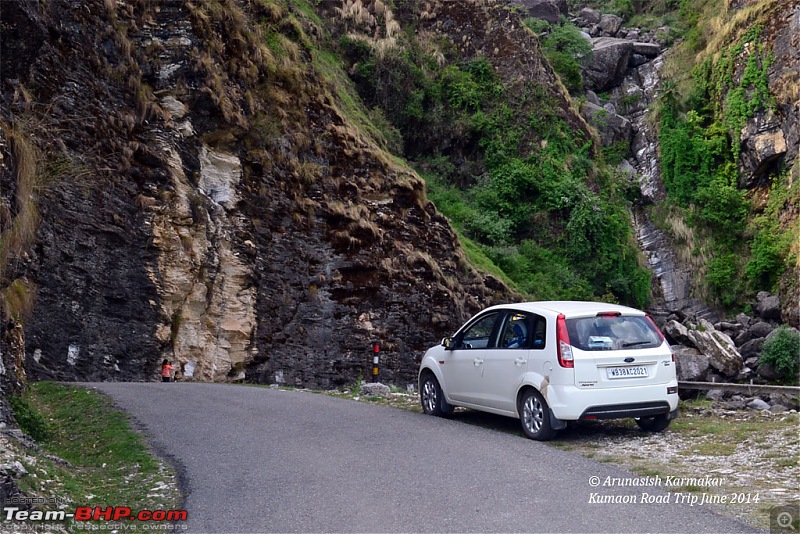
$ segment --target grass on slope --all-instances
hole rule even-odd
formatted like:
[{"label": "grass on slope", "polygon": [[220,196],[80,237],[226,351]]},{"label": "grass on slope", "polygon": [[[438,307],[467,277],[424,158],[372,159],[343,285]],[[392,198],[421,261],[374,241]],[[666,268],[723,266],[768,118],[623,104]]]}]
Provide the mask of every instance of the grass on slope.
[{"label": "grass on slope", "polygon": [[[140,434],[133,430],[129,417],[115,407],[110,399],[97,391],[54,382],[41,382],[33,384],[24,398],[13,401],[16,416],[23,430],[35,436],[42,451],[36,451],[11,443],[18,451],[18,458],[27,472],[18,481],[20,488],[30,497],[43,497],[56,504],[37,504],[39,510],[55,510],[61,507],[67,512],[74,512],[76,507],[129,507],[135,513],[141,510],[174,510],[179,508],[181,499],[174,470],[153,454],[148,448]],[[148,527],[155,527],[158,522],[148,522]]]}]

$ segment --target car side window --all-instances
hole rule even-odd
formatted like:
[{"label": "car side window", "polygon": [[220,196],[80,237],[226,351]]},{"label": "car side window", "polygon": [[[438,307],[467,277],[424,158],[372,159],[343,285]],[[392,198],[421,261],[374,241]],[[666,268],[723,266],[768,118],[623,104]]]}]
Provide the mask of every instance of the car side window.
[{"label": "car side window", "polygon": [[510,313],[507,317],[504,326],[499,347],[504,348],[516,349],[527,348],[530,334],[532,330],[530,318],[527,314],[521,313]]},{"label": "car side window", "polygon": [[464,349],[472,349],[487,348],[490,344],[492,332],[494,331],[495,324],[499,315],[498,313],[491,313],[481,318],[476,322],[465,330],[457,347]]},{"label": "car side window", "polygon": [[501,335],[499,347],[514,349],[543,349],[545,345],[546,320],[543,317],[533,314],[518,312],[510,312],[506,318]]}]

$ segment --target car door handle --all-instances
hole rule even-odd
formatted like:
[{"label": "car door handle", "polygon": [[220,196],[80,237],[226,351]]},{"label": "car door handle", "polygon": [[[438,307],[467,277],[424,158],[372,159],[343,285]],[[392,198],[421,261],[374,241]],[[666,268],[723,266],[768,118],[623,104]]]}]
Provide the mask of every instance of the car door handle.
[{"label": "car door handle", "polygon": [[516,366],[521,366],[525,364],[526,364],[526,360],[524,358],[520,357],[514,361],[514,362]]},{"label": "car door handle", "polygon": [[484,360],[479,358],[475,358],[474,360],[474,364],[476,367],[482,365],[484,362]]}]

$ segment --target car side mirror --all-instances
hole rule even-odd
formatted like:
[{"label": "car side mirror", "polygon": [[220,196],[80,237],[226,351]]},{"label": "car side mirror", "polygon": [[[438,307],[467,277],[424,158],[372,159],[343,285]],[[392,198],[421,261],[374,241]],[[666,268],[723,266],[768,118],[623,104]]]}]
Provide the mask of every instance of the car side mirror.
[{"label": "car side mirror", "polygon": [[445,349],[446,350],[453,350],[455,347],[454,339],[451,337],[447,337],[442,339],[441,344]]}]

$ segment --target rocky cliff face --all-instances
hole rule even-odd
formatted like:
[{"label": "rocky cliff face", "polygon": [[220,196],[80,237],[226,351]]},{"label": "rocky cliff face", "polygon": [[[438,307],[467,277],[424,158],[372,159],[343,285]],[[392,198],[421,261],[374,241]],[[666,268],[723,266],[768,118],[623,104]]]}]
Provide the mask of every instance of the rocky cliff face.
[{"label": "rocky cliff face", "polygon": [[[764,64],[766,69],[766,84],[772,100],[769,106],[749,117],[741,129],[738,141],[740,153],[738,160],[739,187],[745,190],[752,203],[754,217],[762,215],[771,196],[785,195],[800,180],[800,161],[797,156],[800,149],[800,90],[797,83],[800,78],[800,0],[791,0],[783,2],[761,2],[747,1],[729,1],[726,6],[729,19],[739,22],[739,33],[756,32],[762,44],[749,43],[731,65],[731,77],[737,84],[750,75],[751,65],[763,52],[768,59]],[[795,239],[790,251],[790,260],[779,284],[782,321],[796,328],[800,325],[800,244]],[[780,230],[796,229],[800,220],[800,210],[795,202],[788,202],[777,215]],[[788,174],[787,186],[774,188],[776,179],[783,171]],[[748,25],[748,14],[754,11],[758,14]],[[748,99],[756,97],[752,88],[747,95]],[[729,93],[722,93],[719,98],[726,99]]]},{"label": "rocky cliff face", "polygon": [[[776,96],[777,114],[756,117],[745,126],[742,132],[742,145],[743,153],[741,163],[748,184],[757,183],[761,191],[766,192],[769,188],[769,176],[775,169],[786,168],[790,169],[792,184],[800,180],[800,127],[800,59],[800,0],[782,3],[764,30],[774,56],[774,61],[768,72],[769,86]],[[797,241],[791,250],[796,260],[782,278],[780,283],[781,305],[781,316],[784,321],[796,328],[800,327],[800,245]],[[800,206],[794,204],[781,214],[781,225],[785,228],[796,228],[800,222]]]},{"label": "rocky cliff face", "polygon": [[[322,28],[314,14],[281,3],[100,1],[78,3],[56,0],[5,3],[2,12],[2,87],[0,185],[2,208],[3,363],[25,358],[17,370],[34,379],[91,380],[155,379],[161,358],[173,359],[185,377],[200,380],[238,379],[325,387],[352,380],[370,361],[373,342],[382,347],[382,378],[399,383],[413,382],[419,353],[484,305],[512,298],[503,283],[470,268],[449,225],[426,199],[423,180],[397,160],[390,157],[346,114],[337,88],[312,65]],[[479,7],[480,16],[491,18],[492,5]]]},{"label": "rocky cliff face", "polygon": [[[669,27],[649,32],[622,26],[622,20],[614,16],[577,4],[571,19],[592,43],[592,60],[585,68],[586,100],[580,110],[598,131],[603,146],[630,142],[631,151],[619,169],[639,181],[642,205],[632,211],[639,244],[654,275],[654,313],[680,311],[686,314],[718,318],[723,311],[709,306],[702,277],[708,259],[690,228],[673,213],[661,213],[661,228],[652,219],[647,206],[662,204],[667,197],[660,170],[658,132],[651,115],[663,89],[661,81],[665,60],[672,52],[668,47]],[[761,53],[769,58],[765,82],[775,102],[748,118],[733,142],[737,144],[739,185],[753,202],[751,217],[761,215],[771,194],[780,195],[787,193],[781,188],[771,191],[775,178],[788,169],[790,177],[788,189],[796,182],[800,168],[797,160],[800,104],[797,81],[800,71],[800,5],[798,1],[747,0],[727,3],[716,15],[715,25],[725,25],[726,31],[714,36],[703,56],[714,62],[720,61],[720,50],[731,46],[749,32],[756,32],[758,44],[748,43],[730,64],[731,87],[715,96],[719,101],[711,104],[722,109],[730,91],[741,83]],[[788,267],[779,286],[783,320],[794,326],[800,325],[797,250],[796,244],[791,251],[795,264]],[[789,203],[779,216],[781,229],[797,227],[798,215],[797,205]],[[592,90],[608,91],[606,100],[600,100]],[[558,0],[542,0],[557,8]],[[531,16],[538,16],[536,10],[530,9]]]}]

